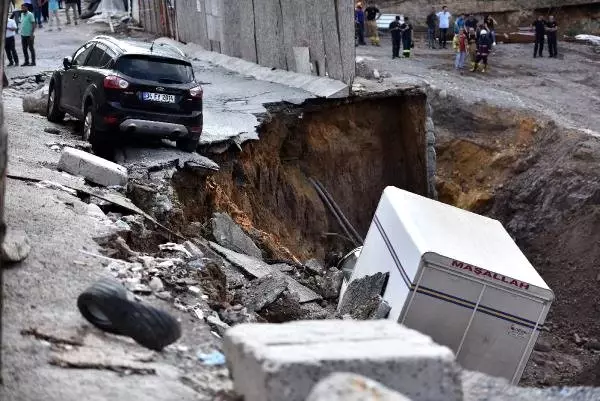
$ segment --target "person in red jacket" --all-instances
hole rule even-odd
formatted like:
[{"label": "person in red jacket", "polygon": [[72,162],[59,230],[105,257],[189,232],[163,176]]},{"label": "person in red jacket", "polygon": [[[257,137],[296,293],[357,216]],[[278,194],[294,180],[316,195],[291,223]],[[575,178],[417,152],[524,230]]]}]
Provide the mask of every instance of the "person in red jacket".
[{"label": "person in red jacket", "polygon": [[464,28],[459,31],[457,42],[458,41],[456,50],[457,54],[456,53],[455,68],[458,70],[464,69],[465,65],[467,50],[467,36]]}]

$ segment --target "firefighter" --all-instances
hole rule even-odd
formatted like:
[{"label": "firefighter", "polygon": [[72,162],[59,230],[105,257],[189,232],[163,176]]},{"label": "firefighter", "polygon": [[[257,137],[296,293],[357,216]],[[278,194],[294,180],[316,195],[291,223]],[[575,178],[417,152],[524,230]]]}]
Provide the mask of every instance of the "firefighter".
[{"label": "firefighter", "polygon": [[392,38],[392,43],[393,59],[399,58],[399,52],[401,43],[401,39],[402,35],[400,29],[401,24],[400,21],[400,16],[396,16],[394,21],[390,22],[389,28]]},{"label": "firefighter", "polygon": [[409,17],[405,17],[404,22],[400,25],[400,29],[402,34],[403,56],[406,58],[409,58],[411,54],[411,50],[413,46],[413,28],[409,21]]},{"label": "firefighter", "polygon": [[488,65],[488,57],[490,49],[491,44],[491,40],[486,30],[482,29],[479,34],[479,38],[477,44],[477,53],[476,62],[470,72],[477,72],[479,63],[483,62],[483,67],[481,71],[485,73],[487,69]]}]

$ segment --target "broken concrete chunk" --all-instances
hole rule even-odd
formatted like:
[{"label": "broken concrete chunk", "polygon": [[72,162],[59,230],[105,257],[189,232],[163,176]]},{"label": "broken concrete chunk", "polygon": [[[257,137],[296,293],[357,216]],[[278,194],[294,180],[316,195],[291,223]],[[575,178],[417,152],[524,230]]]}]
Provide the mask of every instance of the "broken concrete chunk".
[{"label": "broken concrete chunk", "polygon": [[5,234],[2,246],[2,262],[15,263],[20,262],[27,258],[31,250],[31,247],[29,238],[25,232],[21,230],[13,230],[9,226]]},{"label": "broken concrete chunk", "polygon": [[319,288],[319,293],[326,299],[337,299],[340,294],[340,290],[343,283],[344,275],[343,271],[334,268],[327,271],[326,276],[316,277],[316,283]]},{"label": "broken concrete chunk", "polygon": [[271,274],[276,275],[281,275],[287,281],[290,292],[299,294],[301,303],[309,302],[322,299],[322,297],[313,291],[299,283],[291,277],[279,271],[279,269],[254,258],[232,251],[217,244],[211,242],[210,245],[214,250],[235,266],[239,268],[248,275],[253,277],[258,278]]},{"label": "broken concrete chunk", "polygon": [[190,253],[192,258],[196,259],[205,257],[204,256],[204,252],[197,245],[190,241],[187,241],[182,244],[186,250]]},{"label": "broken concrete chunk", "polygon": [[32,93],[25,95],[22,102],[23,110],[25,112],[32,113],[36,113],[45,116],[47,115],[47,107],[49,88],[48,86],[45,86]]},{"label": "broken concrete chunk", "polygon": [[336,372],[347,372],[362,375],[378,381],[392,390],[401,392],[415,401],[443,400],[448,401],[461,401],[463,397],[460,370],[449,348],[435,344],[429,337],[391,321],[383,320],[365,322],[359,321],[322,320],[318,321],[303,321],[279,324],[245,324],[236,326],[227,331],[224,343],[224,349],[234,382],[235,391],[247,401],[281,401],[283,393],[285,401],[305,401],[313,388],[319,381]]},{"label": "broken concrete chunk", "polygon": [[266,307],[260,312],[260,316],[271,323],[281,323],[303,319],[306,315],[306,313],[299,301],[299,296],[288,291],[285,291],[277,300],[270,305]]},{"label": "broken concrete chunk", "polygon": [[164,285],[162,281],[159,277],[153,277],[148,284],[148,285],[152,290],[154,292],[162,292],[164,289]]},{"label": "broken concrete chunk", "polygon": [[159,245],[159,249],[165,253],[168,253],[168,257],[178,257],[187,259],[192,258],[192,254],[184,245],[173,243],[167,243]]},{"label": "broken concrete chunk", "polygon": [[304,267],[311,273],[317,275],[322,275],[325,269],[322,263],[315,259],[310,259],[304,263]]},{"label": "broken concrete chunk", "polygon": [[229,249],[258,259],[262,259],[262,253],[250,237],[246,235],[242,229],[236,224],[228,214],[222,213],[214,213],[211,221],[213,237],[217,243]]},{"label": "broken concrete chunk", "polygon": [[122,166],[86,152],[77,149],[66,147],[63,151],[58,165],[58,169],[77,176],[82,176],[88,180],[99,185],[106,186],[126,186],[128,178],[127,170]]},{"label": "broken concrete chunk", "polygon": [[207,317],[206,320],[212,330],[216,331],[219,335],[223,337],[225,333],[230,327],[228,324],[222,321],[216,312],[213,312],[213,314]]},{"label": "broken concrete chunk", "polygon": [[246,323],[252,323],[257,322],[257,316],[254,312],[249,312],[247,308],[241,305],[235,305],[219,311],[219,315],[222,321],[232,326],[239,324]]},{"label": "broken concrete chunk", "polygon": [[399,393],[392,390],[375,381],[363,376],[349,373],[334,373],[320,381],[312,390],[306,401],[411,401]]},{"label": "broken concrete chunk", "polygon": [[352,281],[345,292],[343,298],[338,307],[337,313],[342,316],[349,314],[352,318],[362,320],[371,318],[377,311],[382,300],[380,296],[383,293],[388,280],[388,273],[378,273],[371,276],[366,276]]},{"label": "broken concrete chunk", "polygon": [[253,280],[247,288],[241,289],[238,293],[239,301],[251,311],[258,311],[271,304],[289,287],[284,277],[272,275],[268,275],[257,279]]}]

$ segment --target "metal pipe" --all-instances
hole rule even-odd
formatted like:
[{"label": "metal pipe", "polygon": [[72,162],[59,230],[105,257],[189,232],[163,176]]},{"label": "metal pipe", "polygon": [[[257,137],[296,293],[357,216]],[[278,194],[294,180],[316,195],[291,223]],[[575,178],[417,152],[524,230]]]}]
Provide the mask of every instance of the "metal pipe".
[{"label": "metal pipe", "polygon": [[352,225],[341,210],[331,195],[323,185],[319,181],[315,180],[316,183],[331,202],[333,206],[344,222],[348,230],[353,234],[353,238],[361,244],[364,244],[364,239],[359,235],[357,231]]},{"label": "metal pipe", "polygon": [[321,198],[325,205],[330,211],[334,216],[338,222],[338,223],[347,236],[352,239],[353,245],[357,247],[362,244],[356,242],[352,235],[348,230],[340,216],[337,214],[336,210],[332,205],[330,201],[327,197],[322,191],[319,187],[315,180],[309,177],[309,180]]}]

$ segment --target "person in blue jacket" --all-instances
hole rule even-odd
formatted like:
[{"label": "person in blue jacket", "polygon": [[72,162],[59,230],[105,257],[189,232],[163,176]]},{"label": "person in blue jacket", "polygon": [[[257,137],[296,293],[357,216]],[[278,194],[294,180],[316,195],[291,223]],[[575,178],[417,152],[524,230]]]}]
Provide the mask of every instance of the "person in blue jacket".
[{"label": "person in blue jacket", "polygon": [[366,45],[364,38],[365,30],[365,14],[362,5],[363,4],[359,2],[356,6],[355,11],[355,21],[358,26],[358,44],[361,45]]}]

